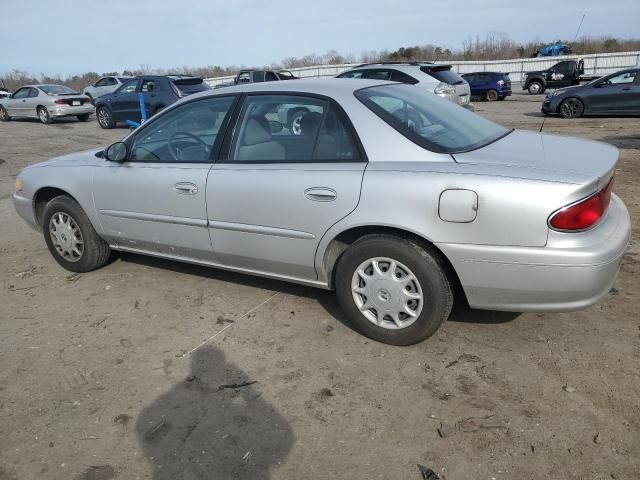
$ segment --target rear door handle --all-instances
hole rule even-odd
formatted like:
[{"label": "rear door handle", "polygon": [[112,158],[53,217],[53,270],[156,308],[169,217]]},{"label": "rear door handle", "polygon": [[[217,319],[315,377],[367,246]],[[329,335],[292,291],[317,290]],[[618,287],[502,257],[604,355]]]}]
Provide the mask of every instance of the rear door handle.
[{"label": "rear door handle", "polygon": [[194,183],[188,182],[179,182],[174,185],[173,190],[180,194],[186,194],[193,195],[198,192],[198,187]]},{"label": "rear door handle", "polygon": [[324,187],[313,187],[305,190],[304,194],[306,198],[313,201],[324,202],[334,201],[337,197],[336,191],[332,189]]}]

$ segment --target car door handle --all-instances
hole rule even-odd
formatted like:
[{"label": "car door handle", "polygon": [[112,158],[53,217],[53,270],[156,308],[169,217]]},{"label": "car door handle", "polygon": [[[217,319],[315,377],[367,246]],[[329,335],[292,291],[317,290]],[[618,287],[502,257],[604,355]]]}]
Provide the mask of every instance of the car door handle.
[{"label": "car door handle", "polygon": [[631,87],[624,87],[623,90],[626,91],[630,91],[631,89]]},{"label": "car door handle", "polygon": [[174,185],[173,190],[177,193],[187,195],[185,194],[191,195],[195,195],[198,191],[198,187],[194,183],[188,182],[179,182]]},{"label": "car door handle", "polygon": [[313,187],[305,190],[304,194],[306,198],[313,201],[324,202],[334,201],[337,197],[336,191],[332,189],[323,187]]}]

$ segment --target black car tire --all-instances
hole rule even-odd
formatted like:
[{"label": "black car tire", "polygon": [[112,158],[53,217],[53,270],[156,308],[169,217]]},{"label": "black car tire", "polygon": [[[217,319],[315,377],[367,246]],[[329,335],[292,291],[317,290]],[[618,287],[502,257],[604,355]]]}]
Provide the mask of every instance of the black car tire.
[{"label": "black car tire", "polygon": [[43,124],[51,124],[52,122],[52,118],[46,107],[40,106],[42,107],[38,107],[37,112],[38,117]]},{"label": "black car tire", "polygon": [[0,121],[7,122],[11,120],[11,118],[7,111],[4,107],[0,105]]},{"label": "black car tire", "polygon": [[89,120],[90,116],[90,114],[81,114],[83,115],[78,115],[77,118],[80,122],[86,122]]},{"label": "black car tire", "polygon": [[[338,301],[348,321],[355,330],[372,339],[387,344],[403,346],[415,344],[431,336],[449,316],[453,302],[453,293],[451,284],[446,274],[445,264],[439,254],[431,248],[408,239],[386,234],[375,234],[363,237],[356,241],[340,256],[335,272],[335,288]],[[393,329],[380,326],[365,316],[356,303],[354,296],[358,295],[352,290],[352,282],[358,268],[371,259],[380,257],[390,259],[404,265],[410,270],[417,282],[422,293],[422,304],[420,313],[414,321],[405,327]],[[384,295],[396,295],[388,292]]]},{"label": "black car tire", "polygon": [[111,112],[107,107],[101,106],[96,111],[96,115],[98,122],[99,126],[104,129],[110,129],[114,128],[116,123]]},{"label": "black car tire", "polygon": [[491,89],[487,91],[485,95],[486,100],[491,102],[499,99],[499,95],[497,91],[493,89]]},{"label": "black car tire", "polygon": [[[42,228],[47,246],[53,257],[63,268],[75,272],[84,273],[100,268],[108,262],[110,255],[110,247],[96,232],[86,214],[77,202],[71,198],[65,195],[56,197],[47,203],[43,213]],[[80,256],[73,261],[67,260],[54,245],[51,230],[51,224],[52,218],[60,213],[65,218],[70,218],[70,224],[78,228],[83,245]]]},{"label": "black car tire", "polygon": [[535,80],[535,81],[530,82],[527,88],[528,92],[533,95],[537,94],[541,94],[544,92],[544,88],[543,84],[539,81]]},{"label": "black car tire", "polygon": [[560,115],[564,118],[579,118],[583,115],[584,111],[584,104],[579,98],[571,97],[563,100],[560,104],[558,108]]},{"label": "black car tire", "polygon": [[301,133],[294,133],[294,124],[298,119],[298,123],[300,118],[310,112],[307,108],[295,108],[287,112],[287,129],[293,134],[298,135]]}]

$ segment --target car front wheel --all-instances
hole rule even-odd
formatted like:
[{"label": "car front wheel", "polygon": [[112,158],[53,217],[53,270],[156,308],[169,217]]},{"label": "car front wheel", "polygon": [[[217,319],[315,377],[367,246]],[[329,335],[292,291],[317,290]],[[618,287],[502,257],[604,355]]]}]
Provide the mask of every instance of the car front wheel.
[{"label": "car front wheel", "polygon": [[335,284],[337,298],[350,324],[363,335],[380,342],[395,345],[413,345],[431,336],[448,317],[451,311],[453,300],[452,288],[445,272],[444,264],[437,253],[413,241],[385,234],[367,236],[358,240],[341,255],[335,273]]},{"label": "car front wheel", "polygon": [[110,247],[96,232],[86,214],[76,201],[66,196],[59,196],[47,203],[44,210],[42,226],[46,244],[55,260],[65,269],[75,272],[87,272],[100,268],[106,264],[110,255]]},{"label": "car front wheel", "polygon": [[562,101],[559,108],[560,113],[562,117],[567,118],[578,118],[582,116],[584,112],[584,105],[580,99],[576,98],[569,98]]}]

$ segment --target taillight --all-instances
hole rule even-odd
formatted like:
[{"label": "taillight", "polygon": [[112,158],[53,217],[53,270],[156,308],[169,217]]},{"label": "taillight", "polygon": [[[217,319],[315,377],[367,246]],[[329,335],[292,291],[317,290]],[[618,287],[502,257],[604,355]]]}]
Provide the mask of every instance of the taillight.
[{"label": "taillight", "polygon": [[613,184],[613,177],[606,186],[597,193],[574,204],[564,207],[552,215],[549,221],[549,225],[556,230],[569,231],[576,231],[588,229],[600,220],[609,206],[610,202]]},{"label": "taillight", "polygon": [[63,99],[57,99],[53,101],[55,102],[53,103],[57,104],[62,105],[60,104],[64,104],[67,102]]},{"label": "taillight", "polygon": [[500,86],[504,86],[505,85],[505,81],[503,80],[498,80],[497,84]]},{"label": "taillight", "polygon": [[184,96],[183,92],[182,92],[177,88],[175,84],[171,83],[170,84],[172,89],[175,94],[180,98]]}]

